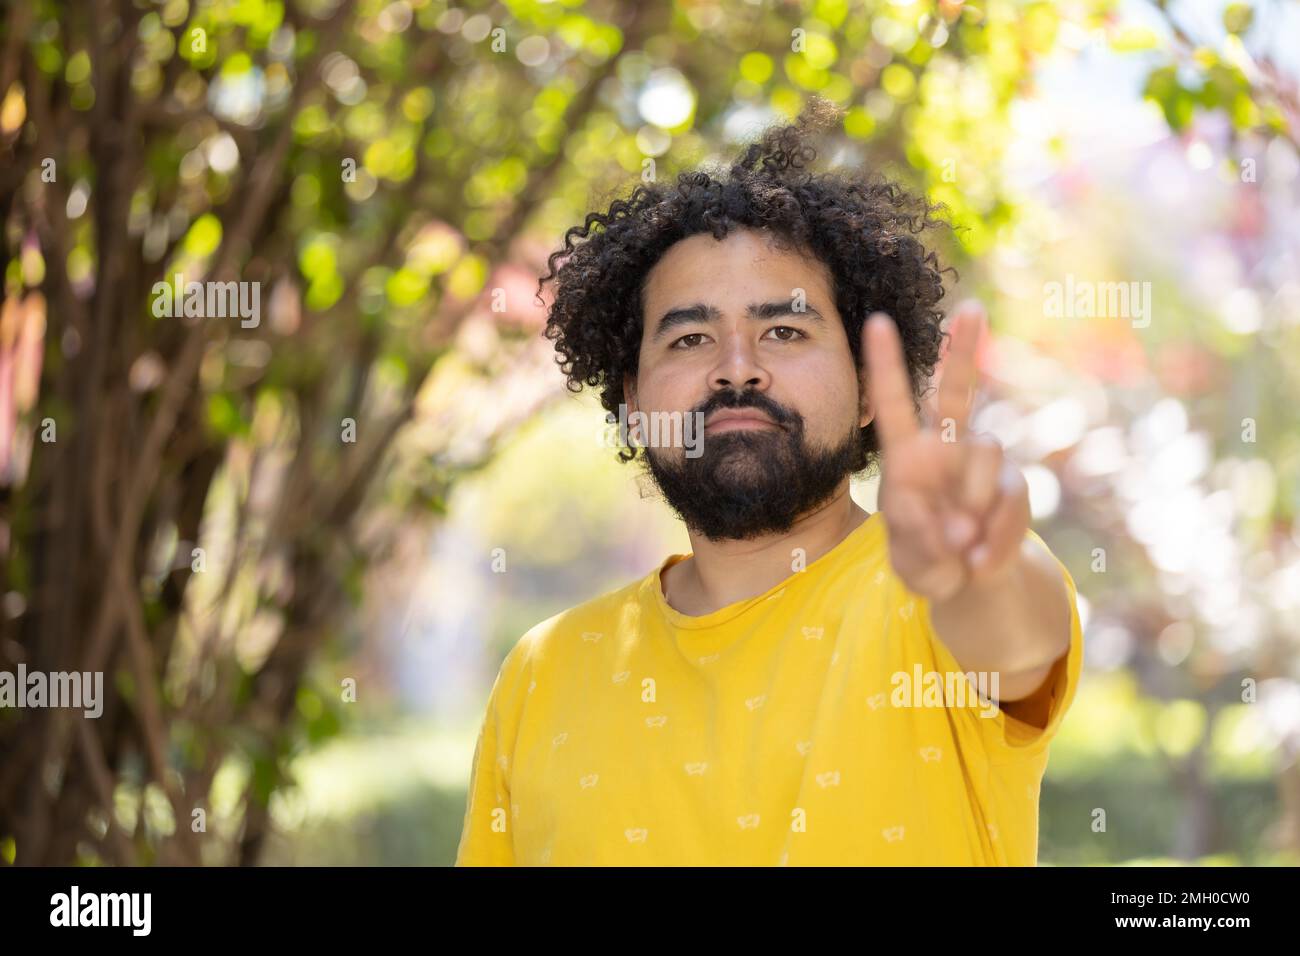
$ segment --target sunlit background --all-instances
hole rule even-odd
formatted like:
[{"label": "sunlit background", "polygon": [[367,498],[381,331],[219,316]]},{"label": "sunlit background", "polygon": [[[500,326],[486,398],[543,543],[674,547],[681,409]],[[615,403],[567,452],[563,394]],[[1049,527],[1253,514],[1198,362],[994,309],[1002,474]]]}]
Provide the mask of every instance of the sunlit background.
[{"label": "sunlit background", "polygon": [[[0,850],[11,863],[31,838],[43,861],[446,865],[455,859],[476,732],[497,666],[520,634],[544,618],[641,576],[690,543],[635,469],[619,464],[595,397],[566,392],[533,292],[562,231],[644,179],[730,158],[741,144],[820,94],[847,110],[820,157],[823,164],[884,172],[946,205],[957,232],[940,253],[960,271],[949,302],[978,295],[992,318],[976,427],[995,433],[1028,475],[1036,528],[1077,581],[1086,635],[1085,679],[1052,751],[1041,803],[1040,862],[1065,865],[1151,862],[1253,865],[1300,863],[1300,148],[1300,4],[1293,2],[695,2],[310,3],[139,1],[111,28],[55,3],[18,3],[7,16],[0,116],[7,240],[0,380],[0,470],[6,573],[2,662],[81,650],[102,625],[114,643],[120,707],[96,728],[110,781],[68,792],[97,762],[75,747],[52,797],[65,840],[27,830],[33,788],[0,771]],[[127,451],[105,465],[107,533],[137,541],[129,598],[122,582],[84,571],[69,641],[39,614],[45,484],[67,464],[41,443],[49,416],[94,452],[105,433]],[[174,273],[262,282],[262,325],[149,318],[149,285]],[[97,386],[113,399],[79,428],[78,358],[96,341],[107,357]],[[131,651],[131,627],[98,622],[113,603],[140,608],[155,690]],[[1135,293],[1126,310],[1083,309],[1071,290],[1116,283]],[[138,459],[151,425],[178,408],[156,468]],[[99,85],[114,44],[131,47],[111,102]],[[19,723],[0,713],[0,748],[15,748]],[[118,157],[112,128],[139,136],[136,153]],[[143,514],[117,506],[144,480]],[[206,832],[185,837],[194,806],[206,809]],[[49,751],[27,755],[29,769],[64,765]],[[41,181],[45,156],[60,157],[57,182]],[[854,498],[874,509],[875,485],[861,483]]]}]

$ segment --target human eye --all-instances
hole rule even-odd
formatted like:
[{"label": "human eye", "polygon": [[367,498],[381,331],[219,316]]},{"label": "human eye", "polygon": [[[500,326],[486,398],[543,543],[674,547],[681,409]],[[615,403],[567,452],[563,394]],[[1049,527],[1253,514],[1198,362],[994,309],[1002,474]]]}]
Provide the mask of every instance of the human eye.
[{"label": "human eye", "polygon": [[767,331],[771,332],[781,332],[794,333],[788,337],[780,335],[776,336],[777,340],[786,342],[795,341],[795,337],[806,338],[805,333],[798,329],[786,326],[777,326]]},{"label": "human eye", "polygon": [[690,339],[702,339],[705,333],[691,333],[676,340],[671,347],[675,349],[679,349],[688,350],[695,347],[698,343],[682,345]]}]

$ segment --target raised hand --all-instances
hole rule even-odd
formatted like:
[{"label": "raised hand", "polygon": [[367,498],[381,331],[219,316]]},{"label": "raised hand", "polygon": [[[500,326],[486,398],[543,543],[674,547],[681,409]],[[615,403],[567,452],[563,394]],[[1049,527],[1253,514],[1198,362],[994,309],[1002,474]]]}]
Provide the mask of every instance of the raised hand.
[{"label": "raised hand", "polygon": [[868,391],[882,455],[882,475],[878,507],[886,523],[892,568],[910,590],[937,603],[949,599],[969,587],[997,579],[1017,559],[1030,519],[1027,483],[1019,468],[1005,458],[1001,445],[991,437],[968,432],[970,406],[977,380],[975,351],[984,323],[984,310],[976,303],[966,303],[956,309],[950,322],[950,346],[943,363],[938,398],[938,420],[932,428],[921,425],[914,410],[911,386],[895,323],[884,313],[874,313],[863,326],[863,348],[867,365]]}]

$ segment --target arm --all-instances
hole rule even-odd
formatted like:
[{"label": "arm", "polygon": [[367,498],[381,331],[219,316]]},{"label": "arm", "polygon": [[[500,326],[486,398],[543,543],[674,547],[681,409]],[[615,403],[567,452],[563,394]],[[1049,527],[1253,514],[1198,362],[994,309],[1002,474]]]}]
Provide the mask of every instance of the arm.
[{"label": "arm", "polygon": [[455,866],[515,866],[510,789],[510,760],[502,745],[500,706],[503,684],[500,673],[491,692],[475,748],[461,838],[455,862]]},{"label": "arm", "polygon": [[1027,701],[1021,711],[1038,712],[1043,701],[1030,699],[1039,691],[1047,692],[1053,667],[1069,650],[1071,623],[1069,595],[1055,557],[1029,532],[1030,513],[1027,481],[993,438],[967,432],[970,397],[976,383],[975,352],[984,317],[978,307],[966,306],[956,311],[938,399],[939,429],[920,427],[913,408],[912,391],[893,322],[877,313],[864,325],[864,352],[868,360],[868,389],[884,462],[879,504],[889,533],[891,565],[910,590],[928,599],[935,632],[964,670],[998,672],[1001,701]]},{"label": "arm", "polygon": [[948,600],[931,605],[931,617],[938,635],[964,669],[999,673],[999,697],[1002,702],[1025,700],[1044,687],[1055,663],[1068,652],[1070,636],[1070,613],[1068,592],[1054,557],[1033,539],[1026,536],[1016,556],[999,575],[971,584]]}]

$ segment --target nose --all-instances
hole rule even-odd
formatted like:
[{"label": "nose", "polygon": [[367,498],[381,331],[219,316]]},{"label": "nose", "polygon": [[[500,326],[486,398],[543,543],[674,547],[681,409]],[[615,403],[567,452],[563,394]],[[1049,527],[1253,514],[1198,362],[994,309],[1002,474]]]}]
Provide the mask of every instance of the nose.
[{"label": "nose", "polygon": [[715,391],[729,390],[742,391],[753,389],[766,390],[770,384],[770,375],[760,363],[753,344],[744,335],[734,332],[728,334],[722,345],[717,362],[710,372],[710,387]]}]

